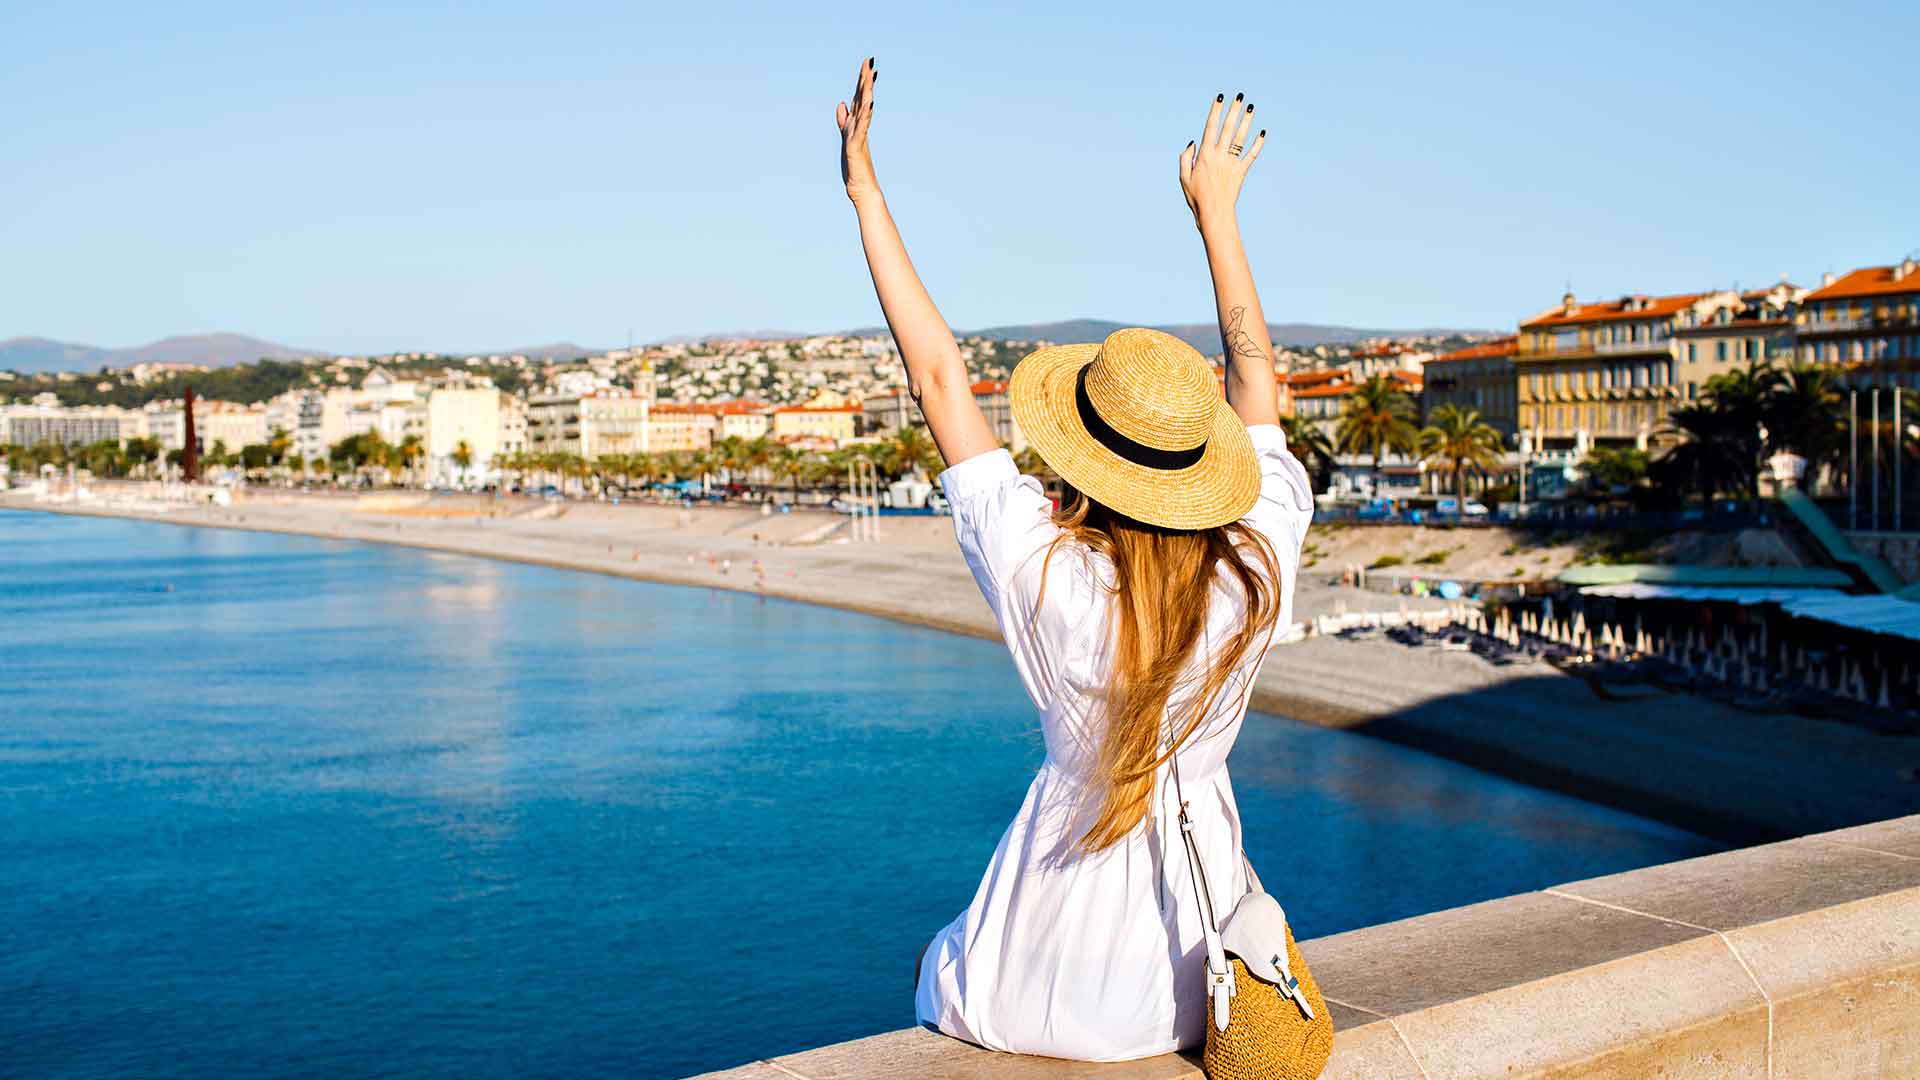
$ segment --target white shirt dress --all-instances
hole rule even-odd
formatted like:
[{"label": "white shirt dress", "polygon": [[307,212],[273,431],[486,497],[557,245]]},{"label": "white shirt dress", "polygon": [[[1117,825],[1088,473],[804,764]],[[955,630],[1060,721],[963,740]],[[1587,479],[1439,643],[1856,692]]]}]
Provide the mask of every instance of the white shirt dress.
[{"label": "white shirt dress", "polygon": [[[1047,548],[1059,531],[1051,522],[1051,504],[1037,479],[1020,475],[1004,449],[968,459],[941,474],[962,552],[1002,631],[1020,678],[1039,711],[1047,754],[1017,814],[1002,837],[968,908],[933,938],[921,962],[916,998],[917,1022],[986,1048],[1091,1061],[1131,1060],[1201,1044],[1204,1035],[1203,938],[1165,767],[1149,815],[1126,840],[1093,855],[1074,846],[1099,811],[1099,789],[1088,784],[1104,723],[1112,631],[1106,587],[1114,580],[1107,560],[1067,541],[1058,546],[1048,565]],[[1264,654],[1257,643],[1231,676],[1211,715],[1179,752],[1180,769],[1214,904],[1224,914],[1251,888],[1226,760],[1244,717],[1247,692]],[[1243,521],[1269,539],[1281,574],[1279,628],[1289,626],[1300,551],[1313,506],[1309,478],[1275,425],[1248,427],[1260,463],[1261,496]],[[1245,618],[1238,586],[1224,578],[1214,591],[1197,666],[1225,644]]]}]

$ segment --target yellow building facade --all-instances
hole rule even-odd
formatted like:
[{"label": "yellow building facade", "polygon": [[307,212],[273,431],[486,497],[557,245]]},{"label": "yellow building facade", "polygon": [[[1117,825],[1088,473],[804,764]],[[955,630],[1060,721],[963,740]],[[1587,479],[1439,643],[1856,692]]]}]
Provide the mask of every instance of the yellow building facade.
[{"label": "yellow building facade", "polygon": [[1643,448],[1682,400],[1674,369],[1676,332],[1686,317],[1698,319],[1722,306],[1739,304],[1737,293],[1711,292],[1654,297],[1639,295],[1583,304],[1567,293],[1560,305],[1520,324],[1514,360],[1517,418],[1523,447],[1536,451],[1567,451],[1580,455],[1594,445],[1635,445]]}]

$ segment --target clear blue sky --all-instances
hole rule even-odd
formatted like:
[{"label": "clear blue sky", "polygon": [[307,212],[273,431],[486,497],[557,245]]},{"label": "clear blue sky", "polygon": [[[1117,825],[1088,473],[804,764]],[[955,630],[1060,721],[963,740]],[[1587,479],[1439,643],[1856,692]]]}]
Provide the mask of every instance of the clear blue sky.
[{"label": "clear blue sky", "polygon": [[489,348],[567,339],[598,346],[734,328],[837,329],[879,321],[837,175],[832,109],[869,53],[882,73],[874,139],[881,181],[934,296],[956,327],[1088,316],[1135,322],[1204,321],[1211,311],[1202,255],[1176,187],[1175,160],[1215,91],[1247,91],[1271,136],[1241,206],[1269,318],[1375,326],[1504,326],[1555,301],[1569,281],[1582,296],[1747,285],[1888,261],[1920,247],[1920,4],[1530,4],[1457,16],[1441,5],[1093,4],[1074,14],[1030,15],[1019,5],[896,15],[892,4],[744,6],[700,4],[409,4],[351,13],[260,4],[0,6],[0,337],[34,334],[111,346],[218,328],[338,351]]}]

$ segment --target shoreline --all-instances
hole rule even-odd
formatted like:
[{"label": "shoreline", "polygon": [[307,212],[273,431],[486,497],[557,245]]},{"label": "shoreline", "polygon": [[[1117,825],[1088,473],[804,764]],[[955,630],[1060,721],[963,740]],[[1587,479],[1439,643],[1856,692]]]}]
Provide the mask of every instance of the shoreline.
[{"label": "shoreline", "polygon": [[[1357,640],[1319,637],[1273,647],[1263,664],[1248,707],[1284,719],[1372,736],[1524,783],[1740,846],[1920,812],[1920,784],[1904,779],[1902,768],[1920,764],[1920,739],[1888,738],[1846,725],[1785,714],[1756,716],[1680,692],[1622,702],[1602,700],[1584,680],[1541,663],[1497,668],[1470,654],[1408,648],[1376,636]],[[270,495],[221,507],[186,503],[147,513],[128,506],[52,504],[0,496],[0,508],[363,542],[679,586],[715,588],[828,607],[978,639],[1000,641],[998,629],[957,552],[948,518],[882,518],[887,540],[869,544],[835,542],[836,518],[808,512],[767,516],[732,508],[688,510],[650,505],[492,503],[484,517],[466,500],[470,512],[412,518],[391,499]],[[1354,610],[1390,611],[1432,603],[1301,580],[1296,586],[1295,619]]]},{"label": "shoreline", "polygon": [[669,586],[716,589],[832,608],[885,619],[909,625],[993,641],[1000,640],[997,627],[889,606],[864,604],[843,598],[819,597],[780,588],[759,588],[731,581],[716,581],[657,570],[632,570],[575,559],[534,556],[452,543],[367,534],[346,534],[271,524],[248,523],[243,516],[237,520],[182,520],[170,516],[117,510],[38,505],[17,505],[0,497],[0,508],[81,517],[112,518],[191,528],[210,528],[382,545],[598,575]]}]

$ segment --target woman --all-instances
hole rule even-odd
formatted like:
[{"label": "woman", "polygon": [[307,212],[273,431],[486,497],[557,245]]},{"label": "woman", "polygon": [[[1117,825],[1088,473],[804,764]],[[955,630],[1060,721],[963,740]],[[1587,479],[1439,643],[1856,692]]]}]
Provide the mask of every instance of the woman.
[{"label": "woman", "polygon": [[941,475],[963,554],[999,624],[1024,685],[1041,713],[1047,755],[967,910],[931,940],[917,968],[916,1008],[921,1023],[988,1048],[1089,1060],[1126,1060],[1198,1045],[1204,1036],[1203,937],[1169,783],[1170,747],[1193,818],[1211,897],[1224,913],[1256,883],[1241,853],[1240,826],[1225,762],[1245,713],[1247,695],[1274,628],[1288,624],[1298,558],[1312,507],[1309,479],[1280,434],[1272,348],[1234,217],[1238,192],[1265,136],[1249,137],[1253,106],[1215,98],[1200,139],[1181,152],[1178,176],[1208,254],[1228,368],[1224,403],[1212,368],[1189,346],[1156,330],[1120,330],[1101,343],[1042,349],[1017,365],[1009,390],[1016,423],[1070,492],[1056,511],[1037,480],[1020,476],[976,404],[953,336],[916,275],[877,184],[868,148],[875,70],[862,63],[852,103],[839,106],[843,174],[879,299],[908,371],[909,387],[949,468]]}]

